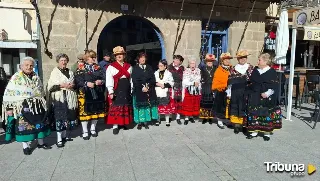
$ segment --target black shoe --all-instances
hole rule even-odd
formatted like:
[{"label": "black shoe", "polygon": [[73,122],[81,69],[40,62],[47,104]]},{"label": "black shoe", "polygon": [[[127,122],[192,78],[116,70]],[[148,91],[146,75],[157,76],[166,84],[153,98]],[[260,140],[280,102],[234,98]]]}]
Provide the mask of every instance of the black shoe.
[{"label": "black shoe", "polygon": [[224,125],[217,124],[217,126],[221,129],[225,129]]},{"label": "black shoe", "polygon": [[41,148],[45,150],[52,149],[52,147],[45,144],[41,145],[38,144],[37,147],[38,148],[40,149]]},{"label": "black shoe", "polygon": [[184,125],[188,125],[188,120],[185,120],[184,123]]},{"label": "black shoe", "polygon": [[263,136],[264,141],[269,141],[270,139],[270,137],[268,136]]},{"label": "black shoe", "polygon": [[113,134],[116,135],[119,133],[119,128],[114,128],[113,130]]},{"label": "black shoe", "polygon": [[89,139],[89,134],[87,132],[88,136],[84,137],[82,134],[82,136],[84,140],[89,140],[90,138]]},{"label": "black shoe", "polygon": [[181,125],[182,123],[180,119],[175,120],[177,121],[177,124]]},{"label": "black shoe", "polygon": [[24,155],[31,155],[31,150],[29,147],[24,149],[23,150]]},{"label": "black shoe", "polygon": [[240,132],[240,129],[237,127],[234,128],[234,133],[237,134]]},{"label": "black shoe", "polygon": [[93,135],[91,132],[91,136],[93,137],[97,137],[98,135],[96,131]]},{"label": "black shoe", "polygon": [[69,138],[62,138],[62,142],[64,143],[68,141],[73,141],[73,139]]},{"label": "black shoe", "polygon": [[159,126],[161,123],[161,121],[159,121],[154,124],[157,126]]},{"label": "black shoe", "polygon": [[60,148],[64,147],[64,145],[63,141],[59,141],[61,142],[57,142],[56,144],[58,148]]},{"label": "black shoe", "polygon": [[206,124],[207,120],[205,119],[203,119],[202,124]]},{"label": "black shoe", "polygon": [[247,139],[251,139],[255,137],[256,137],[258,136],[253,136],[250,134],[245,138]]},{"label": "black shoe", "polygon": [[169,127],[170,127],[170,123],[166,123],[166,126]]},{"label": "black shoe", "polygon": [[142,129],[142,124],[138,124],[137,129],[140,130]]},{"label": "black shoe", "polygon": [[144,124],[145,129],[149,129],[149,128],[148,124]]},{"label": "black shoe", "polygon": [[129,129],[125,126],[123,126],[123,130],[127,130]]},{"label": "black shoe", "polygon": [[213,123],[212,119],[208,119],[210,120],[208,121],[211,126]]},{"label": "black shoe", "polygon": [[190,119],[190,120],[191,123],[195,123],[195,120],[194,119]]}]

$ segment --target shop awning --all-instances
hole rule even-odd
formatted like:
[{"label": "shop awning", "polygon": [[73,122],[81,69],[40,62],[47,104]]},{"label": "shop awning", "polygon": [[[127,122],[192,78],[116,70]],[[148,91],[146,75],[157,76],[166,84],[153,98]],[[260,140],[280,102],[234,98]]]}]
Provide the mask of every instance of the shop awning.
[{"label": "shop awning", "polygon": [[16,42],[4,41],[0,41],[0,48],[22,48],[35,49],[37,48],[37,44],[33,42]]}]

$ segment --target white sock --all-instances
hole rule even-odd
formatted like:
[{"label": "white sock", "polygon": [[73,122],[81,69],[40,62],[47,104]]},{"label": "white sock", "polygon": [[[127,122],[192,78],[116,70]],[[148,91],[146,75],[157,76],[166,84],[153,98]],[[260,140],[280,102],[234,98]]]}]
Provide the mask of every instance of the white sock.
[{"label": "white sock", "polygon": [[254,137],[258,135],[258,132],[253,132],[252,131],[251,136],[255,136]]},{"label": "white sock", "polygon": [[62,142],[62,132],[58,132],[57,130],[57,140],[58,144],[60,142]]},{"label": "white sock", "polygon": [[81,123],[83,131],[83,137],[87,137],[88,135],[88,122],[86,121],[82,121]]},{"label": "white sock", "polygon": [[218,120],[218,124],[219,126],[223,126],[223,122],[220,120]]},{"label": "white sock", "polygon": [[61,134],[62,138],[67,138],[67,131],[65,130],[63,131],[62,132],[62,136]]},{"label": "white sock", "polygon": [[92,120],[91,123],[91,129],[90,130],[92,134],[95,134],[96,132],[96,125],[98,120]]},{"label": "white sock", "polygon": [[43,139],[39,139],[37,140],[39,145],[43,145],[44,144],[44,140]]},{"label": "white sock", "polygon": [[177,113],[176,115],[176,119],[180,119],[180,114]]},{"label": "white sock", "polygon": [[117,129],[118,127],[117,123],[116,125],[115,123],[113,126],[113,129]]},{"label": "white sock", "polygon": [[28,142],[22,142],[23,148],[24,149],[28,148],[29,146]]},{"label": "white sock", "polygon": [[265,138],[266,137],[270,137],[270,133],[264,133]]},{"label": "white sock", "polygon": [[185,120],[188,121],[189,119],[189,117],[185,116]]},{"label": "white sock", "polygon": [[166,123],[170,123],[169,117],[170,119],[170,114],[166,114],[165,117]]}]

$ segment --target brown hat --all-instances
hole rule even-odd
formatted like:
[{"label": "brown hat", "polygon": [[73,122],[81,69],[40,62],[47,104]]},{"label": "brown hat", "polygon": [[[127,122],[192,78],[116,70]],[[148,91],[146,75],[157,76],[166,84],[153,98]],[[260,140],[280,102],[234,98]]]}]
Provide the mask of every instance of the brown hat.
[{"label": "brown hat", "polygon": [[229,52],[225,52],[227,53],[222,53],[220,56],[221,61],[222,60],[227,59],[233,59],[233,58]]},{"label": "brown hat", "polygon": [[113,49],[113,53],[114,55],[121,54],[125,54],[126,53],[123,47],[119,46],[118,46],[114,48]]},{"label": "brown hat", "polygon": [[77,57],[78,60],[84,60],[84,54],[79,54]]},{"label": "brown hat", "polygon": [[211,54],[206,54],[205,59],[206,62],[212,62],[216,60],[216,59],[215,55]]},{"label": "brown hat", "polygon": [[237,58],[246,57],[250,55],[247,50],[241,50],[237,52],[236,55]]}]

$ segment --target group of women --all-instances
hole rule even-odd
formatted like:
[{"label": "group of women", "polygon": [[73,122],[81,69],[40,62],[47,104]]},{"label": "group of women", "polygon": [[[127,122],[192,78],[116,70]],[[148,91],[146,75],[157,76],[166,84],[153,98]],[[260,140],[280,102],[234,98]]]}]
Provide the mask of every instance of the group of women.
[{"label": "group of women", "polygon": [[38,139],[38,148],[48,149],[52,148],[43,142],[43,138],[49,135],[53,124],[57,134],[57,147],[63,147],[67,141],[72,141],[66,131],[73,128],[78,121],[82,125],[82,139],[87,140],[98,135],[96,126],[99,119],[105,119],[106,124],[112,125],[114,135],[118,134],[120,129],[128,129],[128,125],[134,121],[139,129],[149,129],[150,124],[160,126],[160,117],[164,115],[166,127],[170,127],[170,121],[175,119],[177,123],[186,125],[190,122],[195,122],[199,117],[204,125],[208,121],[211,125],[214,119],[218,120],[217,124],[219,128],[224,129],[224,120],[229,118],[234,125],[234,132],[238,134],[243,126],[250,132],[246,138],[250,139],[257,136],[258,132],[264,132],[264,140],[269,141],[272,130],[281,128],[281,111],[277,103],[277,76],[275,71],[268,66],[271,60],[269,54],[263,54],[259,56],[258,66],[254,67],[247,63],[248,51],[239,51],[236,57],[239,63],[235,66],[231,66],[230,61],[233,57],[228,53],[223,53],[220,58],[220,65],[214,66],[217,57],[211,54],[206,55],[205,59],[206,65],[200,68],[196,67],[196,60],[189,60],[187,69],[182,65],[184,58],[180,55],[173,55],[173,63],[169,65],[166,60],[159,60],[158,69],[155,73],[147,62],[147,57],[146,53],[140,53],[137,58],[137,64],[133,67],[124,61],[126,53],[123,47],[118,46],[113,49],[115,61],[105,67],[99,67],[96,60],[96,53],[91,50],[87,51],[84,57],[85,62],[79,62],[77,70],[73,72],[67,68],[69,57],[65,54],[60,54],[56,57],[57,65],[51,73],[46,89],[47,93],[45,98],[45,91],[39,77],[33,72],[34,60],[30,57],[24,58],[21,63],[21,70],[13,75],[6,88],[3,99],[3,114],[6,124],[6,140],[10,141],[14,138],[19,142],[23,142],[23,153],[29,155],[32,151],[28,142]]}]

